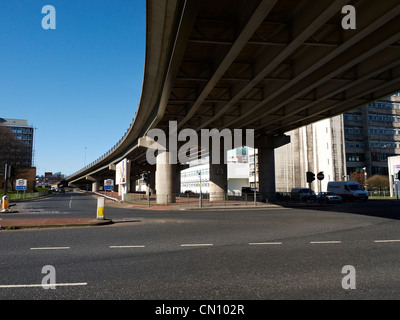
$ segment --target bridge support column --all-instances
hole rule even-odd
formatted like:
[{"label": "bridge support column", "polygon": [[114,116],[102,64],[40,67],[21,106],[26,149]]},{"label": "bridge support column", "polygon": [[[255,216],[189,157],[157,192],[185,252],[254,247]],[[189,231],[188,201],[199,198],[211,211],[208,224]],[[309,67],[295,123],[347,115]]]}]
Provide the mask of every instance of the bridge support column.
[{"label": "bridge support column", "polygon": [[[209,168],[209,201],[223,201],[227,192],[227,168],[226,153],[224,149],[224,145],[222,142],[218,150],[213,151],[210,147],[209,159],[210,157]],[[218,157],[214,157],[214,162],[213,159],[213,153],[220,151]]]},{"label": "bridge support column", "polygon": [[274,150],[279,147],[285,145],[290,142],[290,136],[281,135],[283,136],[264,136],[260,137],[255,140],[255,146],[258,150],[258,161],[259,191],[262,196],[262,200],[268,202],[274,201],[276,196],[275,171],[275,161]]},{"label": "bridge support column", "polygon": [[170,152],[164,151],[157,155],[156,162],[156,194],[157,204],[166,205],[170,203],[174,203],[176,198],[176,164],[170,164]]},{"label": "bridge support column", "polygon": [[100,183],[100,179],[96,177],[90,176],[86,176],[86,180],[88,180],[92,182],[92,192],[98,192],[99,190]]}]

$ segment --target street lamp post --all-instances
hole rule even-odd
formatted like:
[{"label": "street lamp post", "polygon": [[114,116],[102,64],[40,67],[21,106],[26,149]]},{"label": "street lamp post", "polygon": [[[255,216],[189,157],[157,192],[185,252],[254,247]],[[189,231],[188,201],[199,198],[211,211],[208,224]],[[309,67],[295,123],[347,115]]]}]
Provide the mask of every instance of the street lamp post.
[{"label": "street lamp post", "polygon": [[201,181],[202,183],[201,178],[201,171],[200,169],[198,173],[199,181],[200,190],[199,203],[199,207],[202,207],[202,190]]}]

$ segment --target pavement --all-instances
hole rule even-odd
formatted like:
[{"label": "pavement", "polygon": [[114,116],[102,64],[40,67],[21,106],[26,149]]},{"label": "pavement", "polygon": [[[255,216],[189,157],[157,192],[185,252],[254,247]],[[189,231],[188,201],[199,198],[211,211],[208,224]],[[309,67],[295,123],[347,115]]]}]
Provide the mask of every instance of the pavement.
[{"label": "pavement", "polygon": [[2,213],[0,216],[0,229],[7,229],[12,230],[12,229],[35,228],[43,228],[66,227],[91,226],[97,226],[111,224],[114,222],[109,219],[99,220],[91,218],[28,218],[6,219],[1,218],[8,213]]}]

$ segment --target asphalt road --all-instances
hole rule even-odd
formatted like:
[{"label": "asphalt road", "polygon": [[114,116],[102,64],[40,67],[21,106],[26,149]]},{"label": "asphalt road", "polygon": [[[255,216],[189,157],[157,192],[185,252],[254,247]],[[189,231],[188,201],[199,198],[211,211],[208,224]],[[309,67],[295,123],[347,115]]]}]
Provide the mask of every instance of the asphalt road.
[{"label": "asphalt road", "polygon": [[[115,220],[115,224],[106,226],[29,230],[0,230],[0,299],[144,299],[236,300],[345,299],[400,299],[400,216],[399,203],[381,200],[364,203],[350,203],[331,207],[258,209],[254,210],[192,211],[158,211],[126,209],[114,205],[106,207],[106,217]],[[66,193],[43,200],[19,203],[20,212],[9,217],[60,217],[88,217],[96,215],[96,199],[88,195]],[[54,267],[56,289],[43,289],[42,283],[51,274],[41,272],[44,266]],[[353,289],[343,289],[342,282],[347,273],[342,273],[343,266],[354,266]]]}]

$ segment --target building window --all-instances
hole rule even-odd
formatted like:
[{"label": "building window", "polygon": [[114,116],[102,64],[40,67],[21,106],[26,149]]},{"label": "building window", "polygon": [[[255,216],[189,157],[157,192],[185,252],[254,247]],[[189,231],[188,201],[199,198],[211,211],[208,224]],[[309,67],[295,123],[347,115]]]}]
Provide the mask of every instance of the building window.
[{"label": "building window", "polygon": [[377,119],[377,114],[369,114],[369,120],[376,121]]},{"label": "building window", "polygon": [[372,127],[372,125],[369,129],[370,134],[378,134],[378,127]]},{"label": "building window", "polygon": [[378,115],[378,121],[386,121],[386,116],[384,115]]},{"label": "building window", "polygon": [[376,147],[374,148],[379,147],[379,142],[375,141],[371,141],[370,143],[370,147],[374,147],[372,148]]}]

